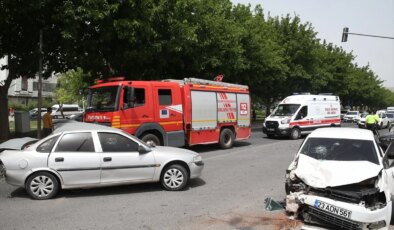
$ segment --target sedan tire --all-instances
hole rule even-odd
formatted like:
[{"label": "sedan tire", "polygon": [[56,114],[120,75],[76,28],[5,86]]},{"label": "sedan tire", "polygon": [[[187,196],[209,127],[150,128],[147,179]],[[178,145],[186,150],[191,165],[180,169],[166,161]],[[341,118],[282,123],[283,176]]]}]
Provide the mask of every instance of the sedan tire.
[{"label": "sedan tire", "polygon": [[39,172],[30,176],[26,184],[26,189],[28,193],[33,199],[42,200],[49,199],[55,196],[57,193],[59,189],[59,184],[57,179],[52,174],[45,172]]},{"label": "sedan tire", "polygon": [[177,191],[181,190],[185,187],[187,183],[189,178],[187,170],[182,166],[177,164],[167,166],[162,173],[160,180],[160,182],[162,186],[165,190],[173,191]]}]

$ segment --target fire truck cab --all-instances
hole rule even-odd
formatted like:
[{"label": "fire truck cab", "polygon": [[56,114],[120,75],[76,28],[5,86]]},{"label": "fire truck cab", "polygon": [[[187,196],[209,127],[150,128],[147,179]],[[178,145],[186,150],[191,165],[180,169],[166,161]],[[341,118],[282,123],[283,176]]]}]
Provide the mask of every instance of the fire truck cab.
[{"label": "fire truck cab", "polygon": [[152,142],[158,145],[178,146],[219,143],[222,148],[230,148],[235,140],[246,139],[250,137],[250,100],[248,86],[191,78],[180,80],[148,81],[126,81],[121,78],[113,78],[106,81],[100,81],[95,85],[90,87],[84,121],[97,123],[121,129],[147,142]]}]

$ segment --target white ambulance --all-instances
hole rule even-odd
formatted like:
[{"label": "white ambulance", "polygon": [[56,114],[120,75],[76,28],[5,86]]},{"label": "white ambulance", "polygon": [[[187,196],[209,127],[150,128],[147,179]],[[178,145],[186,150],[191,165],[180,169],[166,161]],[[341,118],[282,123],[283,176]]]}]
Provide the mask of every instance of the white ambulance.
[{"label": "white ambulance", "polygon": [[338,96],[328,95],[319,95],[302,94],[298,95],[294,95],[286,97],[265,120],[263,127],[263,131],[268,137],[281,136],[288,136],[292,139],[298,139],[303,134],[307,134],[316,129],[321,127],[340,126],[341,119],[340,118],[340,100]]}]

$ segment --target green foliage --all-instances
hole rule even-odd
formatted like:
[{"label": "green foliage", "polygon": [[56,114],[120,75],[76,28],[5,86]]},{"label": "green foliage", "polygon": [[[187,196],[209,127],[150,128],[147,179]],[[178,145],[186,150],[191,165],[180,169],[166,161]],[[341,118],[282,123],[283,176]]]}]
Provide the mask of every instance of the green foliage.
[{"label": "green foliage", "polygon": [[78,68],[75,70],[70,70],[65,73],[60,75],[58,79],[58,83],[57,88],[55,92],[55,101],[60,104],[64,104],[69,103],[69,104],[82,101],[83,97],[81,93],[82,90],[88,88],[90,84],[85,80],[90,78],[90,75],[83,72],[82,68]]}]

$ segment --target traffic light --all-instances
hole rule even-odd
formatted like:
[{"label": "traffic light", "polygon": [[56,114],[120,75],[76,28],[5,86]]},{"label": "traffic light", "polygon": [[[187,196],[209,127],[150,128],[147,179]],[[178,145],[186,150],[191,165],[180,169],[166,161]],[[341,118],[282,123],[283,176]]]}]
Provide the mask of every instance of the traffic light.
[{"label": "traffic light", "polygon": [[349,29],[348,27],[344,27],[342,37],[342,42],[347,42],[348,35]]}]

